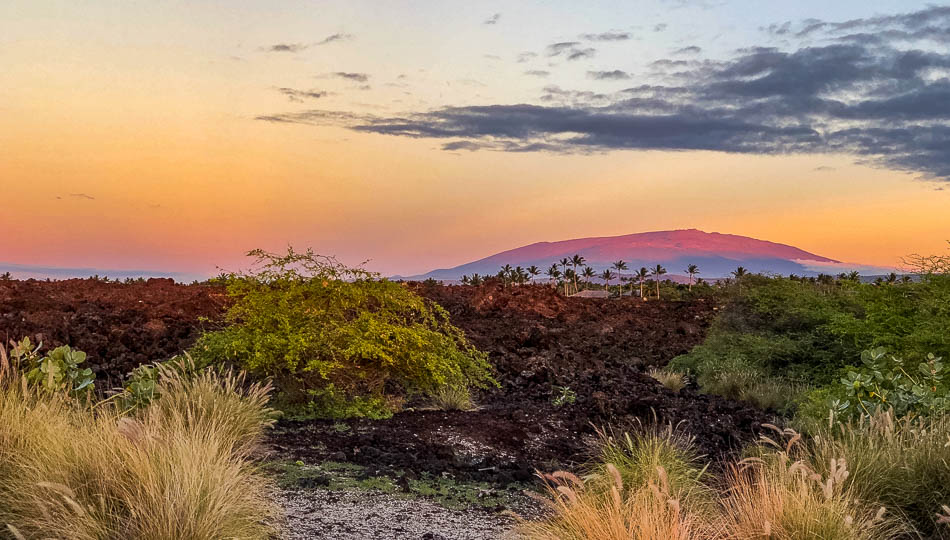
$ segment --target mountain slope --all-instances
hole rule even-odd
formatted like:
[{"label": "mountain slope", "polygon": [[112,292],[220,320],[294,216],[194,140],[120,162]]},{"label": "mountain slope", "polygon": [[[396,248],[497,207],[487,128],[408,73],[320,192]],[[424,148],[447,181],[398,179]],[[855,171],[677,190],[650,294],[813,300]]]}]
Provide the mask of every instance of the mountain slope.
[{"label": "mountain slope", "polygon": [[525,267],[535,265],[544,269],[562,258],[579,254],[585,257],[587,264],[597,270],[608,268],[614,261],[624,260],[631,271],[642,266],[650,267],[660,263],[672,274],[682,274],[687,264],[698,264],[702,276],[711,278],[726,276],[740,264],[753,272],[796,273],[806,275],[816,273],[808,267],[838,264],[835,260],[808,252],[792,246],[731,234],[709,233],[694,229],[638,233],[611,237],[596,237],[550,242],[540,242],[509,250],[449,269],[438,269],[410,279],[424,279],[457,280],[463,275],[496,273],[500,267],[506,264]]}]

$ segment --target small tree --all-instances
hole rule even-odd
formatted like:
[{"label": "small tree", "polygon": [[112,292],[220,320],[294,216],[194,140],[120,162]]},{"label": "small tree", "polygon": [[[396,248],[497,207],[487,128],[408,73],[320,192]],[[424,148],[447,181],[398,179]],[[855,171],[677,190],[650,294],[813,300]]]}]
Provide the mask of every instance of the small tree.
[{"label": "small tree", "polygon": [[659,301],[660,297],[660,276],[667,273],[667,270],[657,263],[656,267],[651,270],[651,273],[654,277],[656,284],[656,297]]},{"label": "small tree", "polygon": [[569,286],[570,280],[567,276],[567,272],[572,263],[571,264],[571,260],[565,257],[560,260],[559,263],[563,269],[563,273],[565,277],[564,282],[565,296],[570,294],[569,290]]}]

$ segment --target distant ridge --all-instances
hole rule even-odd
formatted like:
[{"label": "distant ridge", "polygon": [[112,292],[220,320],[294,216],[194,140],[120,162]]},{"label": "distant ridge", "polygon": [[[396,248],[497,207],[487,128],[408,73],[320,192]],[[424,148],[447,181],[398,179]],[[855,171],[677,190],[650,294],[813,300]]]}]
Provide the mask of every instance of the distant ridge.
[{"label": "distant ridge", "polygon": [[588,266],[600,271],[610,267],[613,262],[619,260],[626,262],[631,273],[642,266],[664,265],[671,275],[683,274],[686,265],[695,264],[700,267],[701,277],[713,278],[726,276],[740,264],[753,272],[768,272],[782,274],[817,275],[816,267],[840,265],[839,261],[802,250],[793,246],[738,235],[706,232],[696,229],[684,229],[638,233],[618,236],[582,238],[552,242],[540,242],[509,250],[452,268],[435,270],[405,279],[419,279],[458,280],[461,276],[476,273],[483,275],[495,274],[504,264],[526,267],[535,265],[545,270],[555,261],[578,254],[584,257]]}]

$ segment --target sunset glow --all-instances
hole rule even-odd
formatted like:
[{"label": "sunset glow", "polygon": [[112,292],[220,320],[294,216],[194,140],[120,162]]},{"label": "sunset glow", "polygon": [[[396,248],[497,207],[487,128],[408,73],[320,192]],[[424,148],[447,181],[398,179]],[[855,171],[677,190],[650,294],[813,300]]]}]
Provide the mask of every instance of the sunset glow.
[{"label": "sunset glow", "polygon": [[[0,264],[148,270],[203,277],[241,265],[248,249],[305,246],[387,274],[407,275],[455,265],[532,242],[682,228],[731,233],[785,243],[841,261],[896,267],[905,254],[944,252],[950,233],[950,192],[940,164],[899,165],[878,153],[860,155],[845,145],[823,152],[801,147],[781,151],[603,146],[509,151],[483,143],[512,143],[498,136],[425,136],[418,133],[427,113],[453,107],[527,104],[542,107],[605,107],[623,89],[650,84],[674,84],[671,73],[658,74],[656,60],[729,60],[745,47],[775,47],[789,51],[828,44],[835,36],[799,38],[765,30],[770,24],[799,26],[808,18],[838,21],[923,10],[924,2],[798,2],[764,7],[754,2],[599,2],[596,6],[569,2],[280,2],[86,2],[12,0],[0,6]],[[550,47],[560,42],[593,53],[572,61]],[[947,129],[946,101],[926,126]],[[554,90],[606,94],[602,102],[589,96],[553,97]],[[414,123],[410,134],[387,131],[395,120]],[[900,47],[936,51],[933,40]],[[946,66],[928,77],[947,82]],[[627,38],[595,37],[610,32]]]}]

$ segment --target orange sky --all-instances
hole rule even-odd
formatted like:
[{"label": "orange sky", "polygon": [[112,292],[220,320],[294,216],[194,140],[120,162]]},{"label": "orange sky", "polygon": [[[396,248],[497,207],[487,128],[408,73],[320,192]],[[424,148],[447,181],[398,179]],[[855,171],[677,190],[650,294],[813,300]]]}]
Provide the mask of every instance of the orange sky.
[{"label": "orange sky", "polygon": [[[150,269],[211,275],[217,266],[235,268],[246,250],[261,247],[277,250],[289,243],[337,256],[351,264],[370,258],[369,268],[388,273],[410,274],[462,263],[531,242],[691,227],[786,243],[836,259],[892,267],[905,254],[944,252],[950,232],[950,191],[938,190],[944,183],[916,180],[910,174],[854,164],[854,157],[832,155],[762,156],[701,152],[620,151],[583,155],[484,151],[458,154],[441,150],[437,141],[357,133],[339,127],[269,124],[253,117],[289,107],[273,87],[316,83],[315,74],[341,68],[337,57],[272,58],[254,51],[275,39],[235,13],[234,28],[213,30],[205,40],[195,38],[199,27],[165,39],[129,36],[142,21],[122,12],[102,24],[105,29],[125,28],[125,36],[82,35],[83,21],[66,20],[76,14],[63,4],[47,37],[31,32],[0,42],[0,115],[0,262],[51,266]],[[350,111],[372,111],[373,100],[391,107],[400,91],[395,86],[345,98]],[[21,11],[0,13],[4,25],[19,16],[25,25],[52,24],[24,3],[13,2]],[[460,68],[422,57],[411,68],[451,71],[453,80],[466,75]],[[359,67],[379,70],[391,60],[382,52]],[[321,36],[340,30],[332,24],[314,21],[312,34]],[[428,87],[429,105],[437,103],[436,93]]]}]

